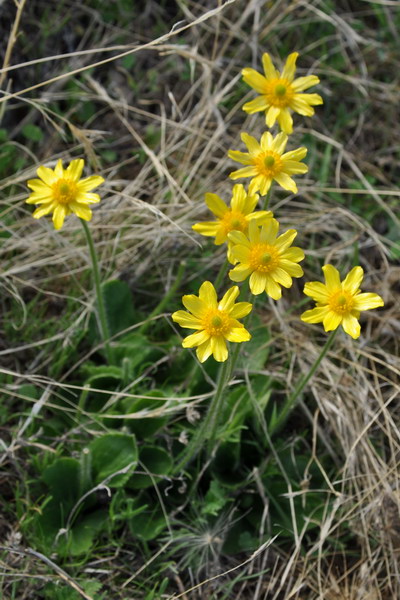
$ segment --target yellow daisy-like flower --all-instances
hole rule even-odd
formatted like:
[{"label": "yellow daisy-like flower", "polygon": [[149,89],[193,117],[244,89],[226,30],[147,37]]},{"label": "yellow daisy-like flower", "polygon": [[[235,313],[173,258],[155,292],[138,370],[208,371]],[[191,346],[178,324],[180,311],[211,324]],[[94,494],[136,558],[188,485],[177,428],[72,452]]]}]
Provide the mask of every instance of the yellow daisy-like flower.
[{"label": "yellow daisy-like flower", "polygon": [[220,302],[218,302],[216,290],[210,281],[205,281],[199,289],[199,296],[193,295],[184,295],[182,301],[188,312],[181,310],[172,314],[172,319],[182,327],[197,330],[182,341],[182,347],[187,348],[197,347],[196,352],[199,361],[203,362],[212,354],[216,361],[223,362],[227,360],[228,356],[226,341],[241,343],[250,340],[251,335],[237,319],[245,317],[252,309],[252,304],[247,302],[234,303],[239,293],[239,289],[236,285],[227,291]]},{"label": "yellow daisy-like flower", "polygon": [[307,94],[301,92],[319,83],[319,78],[314,75],[307,76],[294,79],[297,58],[299,54],[294,51],[288,58],[281,74],[276,70],[268,53],[263,54],[262,60],[265,76],[250,68],[242,69],[243,80],[261,95],[243,106],[244,111],[250,114],[265,110],[266,116],[266,125],[271,128],[277,120],[282,131],[288,134],[292,134],[293,128],[292,111],[305,116],[312,116],[315,112],[312,106],[323,104],[323,99],[317,93]]},{"label": "yellow daisy-like flower", "polygon": [[235,230],[247,232],[249,221],[254,219],[258,223],[263,223],[267,218],[271,218],[274,214],[270,211],[254,211],[259,198],[258,194],[248,195],[245,190],[243,184],[235,184],[232,191],[232,196],[229,209],[218,195],[210,193],[205,194],[205,200],[206,204],[212,213],[217,217],[217,221],[212,221],[197,223],[192,226],[193,230],[205,236],[210,236],[215,237],[215,244],[220,245],[227,241],[227,236],[229,232]]},{"label": "yellow daisy-like flower", "polygon": [[229,272],[229,277],[236,282],[242,281],[250,276],[249,284],[251,292],[256,296],[264,291],[275,300],[281,299],[281,286],[288,288],[292,285],[292,277],[299,277],[303,276],[303,270],[298,263],[304,259],[304,253],[299,247],[290,247],[297,234],[296,230],[292,229],[277,237],[280,223],[275,219],[270,219],[267,224],[260,227],[254,222],[250,222],[248,237],[240,232],[231,232],[228,236],[233,245],[231,250],[232,254],[240,263]]},{"label": "yellow daisy-like flower", "polygon": [[361,311],[373,309],[384,305],[383,299],[375,293],[361,293],[360,288],[364,273],[360,266],[355,266],[341,283],[339,271],[333,265],[328,264],[322,267],[325,279],[325,284],[318,282],[310,282],[305,285],[304,293],[312,298],[317,303],[317,307],[303,313],[300,319],[308,323],[322,323],[326,332],[334,330],[341,324],[345,332],[356,340],[360,334],[360,325],[358,321]]},{"label": "yellow daisy-like flower", "polygon": [[248,190],[249,196],[259,191],[261,195],[266,195],[274,179],[285,190],[297,193],[297,187],[295,182],[289,175],[307,173],[308,166],[300,162],[307,154],[307,148],[303,147],[284,153],[288,138],[285,133],[280,133],[274,138],[270,132],[265,132],[261,138],[260,143],[252,136],[246,133],[241,133],[241,138],[247,147],[248,153],[233,150],[229,150],[228,157],[247,166],[231,173],[229,177],[234,180],[243,177],[252,177]]},{"label": "yellow daisy-like flower", "polygon": [[104,182],[104,178],[100,176],[91,176],[84,179],[80,179],[84,166],[84,159],[78,159],[72,160],[68,167],[64,170],[61,158],[57,163],[54,170],[41,165],[37,170],[38,179],[29,180],[26,185],[33,191],[25,203],[41,205],[33,212],[33,217],[38,219],[52,212],[54,228],[60,230],[67,215],[74,213],[80,218],[90,222],[93,213],[88,205],[100,202],[100,195],[89,192]]}]

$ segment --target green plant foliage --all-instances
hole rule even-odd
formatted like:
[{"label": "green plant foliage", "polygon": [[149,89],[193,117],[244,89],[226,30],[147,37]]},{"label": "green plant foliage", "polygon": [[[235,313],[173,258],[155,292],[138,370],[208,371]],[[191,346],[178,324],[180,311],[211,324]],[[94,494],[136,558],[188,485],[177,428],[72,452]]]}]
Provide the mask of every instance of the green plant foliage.
[{"label": "green plant foliage", "polygon": [[155,485],[157,481],[161,480],[162,476],[166,476],[170,472],[172,465],[172,461],[170,455],[162,448],[156,446],[146,445],[141,447],[139,457],[139,464],[146,474],[135,474],[131,476],[128,482],[127,487],[131,489],[143,489]]},{"label": "green plant foliage", "polygon": [[[138,455],[135,439],[133,435],[117,434],[107,434],[100,437],[91,442],[88,447],[90,452],[94,481],[101,484],[106,479],[108,486],[116,488],[121,487],[128,481],[131,473],[137,465]],[[124,469],[127,472],[114,475],[114,474]]]}]

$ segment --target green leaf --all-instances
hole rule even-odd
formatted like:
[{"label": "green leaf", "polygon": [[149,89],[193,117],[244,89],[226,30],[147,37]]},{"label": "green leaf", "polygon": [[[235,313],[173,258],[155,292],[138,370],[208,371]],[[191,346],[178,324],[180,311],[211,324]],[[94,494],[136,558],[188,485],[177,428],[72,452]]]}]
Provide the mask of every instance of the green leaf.
[{"label": "green leaf", "polygon": [[228,499],[226,490],[217,480],[212,480],[209,489],[206,495],[204,500],[204,504],[202,509],[202,513],[208,515],[217,516],[220,511],[225,507],[226,507],[228,502],[233,500]]},{"label": "green leaf", "polygon": [[38,126],[31,124],[27,124],[22,127],[22,134],[29,140],[33,141],[38,142],[42,140],[44,136],[43,132]]},{"label": "green leaf", "polygon": [[143,489],[152,486],[155,482],[160,480],[161,476],[165,476],[169,473],[172,466],[172,460],[169,454],[163,449],[156,446],[143,446],[140,450],[139,458],[141,465],[139,466],[140,470],[148,471],[152,476],[145,474],[134,474],[129,480],[127,486],[131,489]]},{"label": "green leaf", "polygon": [[149,541],[157,537],[167,526],[163,512],[157,505],[151,510],[145,511],[129,520],[129,527],[133,535],[145,541]]},{"label": "green leaf", "polygon": [[[137,464],[138,453],[135,439],[133,435],[114,433],[116,434],[108,434],[96,439],[89,444],[89,448],[92,459],[93,476],[96,483],[100,483],[107,479],[107,485],[111,487],[121,487],[126,483]],[[128,467],[127,472],[116,475],[109,480],[107,478]]]},{"label": "green leaf", "polygon": [[[146,393],[147,398],[130,399],[130,398],[123,399],[121,403],[123,407],[124,414],[133,414],[145,410],[149,411],[158,410],[162,413],[162,408],[166,401],[163,392],[160,390],[153,390]],[[150,416],[152,417],[137,419],[125,418],[124,423],[138,438],[143,439],[153,436],[168,420],[168,417]],[[154,396],[154,400],[150,399]]]},{"label": "green leaf", "polygon": [[43,479],[48,486],[54,499],[61,501],[64,507],[70,506],[71,508],[76,502],[79,497],[80,491],[80,462],[74,458],[64,457],[54,461],[53,464],[46,468],[43,474]]}]

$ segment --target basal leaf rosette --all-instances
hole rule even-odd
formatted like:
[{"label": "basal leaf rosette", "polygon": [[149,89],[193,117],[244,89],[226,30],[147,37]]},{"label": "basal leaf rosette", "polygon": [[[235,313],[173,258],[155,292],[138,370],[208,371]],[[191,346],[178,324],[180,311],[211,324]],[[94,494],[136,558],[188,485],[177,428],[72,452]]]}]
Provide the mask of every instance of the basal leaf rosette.
[{"label": "basal leaf rosette", "polygon": [[229,174],[229,177],[234,180],[244,177],[252,178],[247,192],[251,195],[259,191],[261,195],[266,195],[274,180],[284,189],[297,194],[297,186],[291,175],[307,173],[309,167],[300,161],[307,155],[307,149],[303,147],[284,153],[288,138],[285,133],[280,133],[274,138],[270,132],[264,132],[259,143],[253,136],[243,132],[240,137],[248,149],[248,153],[232,150],[228,150],[228,157],[246,166]]},{"label": "basal leaf rosette", "polygon": [[354,340],[360,336],[360,325],[358,320],[361,311],[373,309],[385,305],[383,300],[377,293],[362,293],[360,287],[364,273],[362,267],[356,265],[348,274],[342,283],[339,272],[334,266],[328,264],[322,267],[326,284],[317,281],[306,283],[304,293],[312,298],[317,304],[316,308],[304,312],[301,316],[301,320],[308,323],[322,323],[326,332],[334,330],[341,325],[346,333],[350,335]]},{"label": "basal leaf rosette", "polygon": [[246,316],[252,309],[252,304],[247,302],[234,303],[239,293],[239,288],[235,286],[229,289],[218,303],[216,290],[211,282],[207,281],[201,285],[198,296],[193,294],[183,296],[182,303],[189,312],[180,310],[172,314],[172,319],[182,327],[196,330],[196,332],[183,339],[182,344],[184,348],[196,348],[196,353],[200,362],[204,362],[212,355],[217,362],[225,362],[228,357],[228,350],[226,341],[239,343],[251,340],[251,335],[238,320]]},{"label": "basal leaf rosette", "polygon": [[242,69],[243,80],[261,95],[243,105],[243,110],[249,114],[265,111],[265,120],[267,127],[272,127],[277,120],[281,130],[287,134],[291,134],[293,130],[293,120],[291,115],[292,111],[304,116],[310,117],[315,113],[313,106],[323,104],[323,100],[319,94],[313,93],[301,93],[320,82],[319,78],[314,75],[294,78],[298,53],[294,52],[289,55],[281,73],[276,70],[268,53],[263,54],[262,60],[264,75],[251,68]]},{"label": "basal leaf rosette", "polygon": [[236,282],[244,281],[248,276],[250,289],[254,295],[258,295],[265,291],[273,300],[279,300],[282,295],[281,285],[286,288],[292,287],[292,277],[300,277],[304,274],[299,262],[304,259],[304,252],[300,248],[290,246],[297,234],[297,230],[291,229],[278,237],[279,225],[278,220],[271,218],[267,224],[260,227],[254,221],[250,222],[248,236],[240,232],[231,232],[228,236],[232,244],[231,253],[239,263],[229,273],[230,279]]},{"label": "basal leaf rosette", "polygon": [[28,180],[27,185],[32,191],[25,203],[38,205],[32,216],[37,219],[53,212],[53,222],[55,229],[59,230],[63,225],[66,216],[73,213],[85,221],[90,221],[92,217],[91,204],[100,202],[100,195],[90,192],[104,182],[104,178],[97,175],[81,179],[84,163],[83,159],[73,159],[68,167],[64,170],[61,158],[57,163],[54,170],[41,165],[37,170],[38,179]]}]

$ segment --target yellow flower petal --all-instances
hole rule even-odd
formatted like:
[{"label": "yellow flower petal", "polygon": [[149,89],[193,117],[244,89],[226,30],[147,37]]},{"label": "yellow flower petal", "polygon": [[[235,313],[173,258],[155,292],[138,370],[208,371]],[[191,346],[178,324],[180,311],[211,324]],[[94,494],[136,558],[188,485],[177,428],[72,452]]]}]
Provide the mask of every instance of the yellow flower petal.
[{"label": "yellow flower petal", "polygon": [[201,318],[206,310],[206,306],[202,300],[198,297],[193,294],[188,295],[183,295],[182,302],[186,309],[192,313],[195,317]]},{"label": "yellow flower petal", "polygon": [[242,326],[237,328],[232,328],[228,334],[227,332],[226,338],[228,341],[233,342],[239,342],[237,343],[248,341],[252,338],[249,332]]},{"label": "yellow flower petal", "polygon": [[243,80],[251,87],[261,94],[265,93],[267,83],[265,77],[253,69],[251,68],[244,68],[242,71]]},{"label": "yellow flower petal", "polygon": [[300,92],[318,84],[320,80],[317,76],[313,75],[309,75],[309,76],[300,77],[295,79],[292,83],[292,88],[293,88],[295,92]]},{"label": "yellow flower petal", "polygon": [[91,176],[82,180],[77,183],[77,187],[79,192],[89,192],[100,185],[105,181],[103,177],[99,176]]},{"label": "yellow flower petal", "polygon": [[354,298],[354,306],[356,310],[361,311],[365,310],[369,310],[383,306],[384,306],[384,302],[382,298],[378,294],[372,293],[359,293]]},{"label": "yellow flower petal", "polygon": [[259,96],[254,99],[244,104],[242,108],[246,113],[251,114],[265,110],[268,108],[268,103],[265,98],[265,96]]},{"label": "yellow flower petal", "polygon": [[275,282],[287,288],[291,287],[292,283],[292,279],[290,275],[284,269],[280,267],[276,267],[271,273],[271,276]]},{"label": "yellow flower petal", "polygon": [[290,175],[299,174],[303,174],[308,172],[308,166],[305,164],[300,162],[294,161],[284,161],[284,166],[285,174]]},{"label": "yellow flower petal", "polygon": [[240,302],[236,304],[235,304],[231,310],[230,311],[230,316],[233,318],[237,319],[242,318],[248,315],[251,311],[253,307],[252,303],[246,302]]},{"label": "yellow flower petal", "polygon": [[276,175],[275,174],[274,178],[279,184],[284,189],[292,192],[293,193],[297,193],[298,189],[296,184],[294,180],[288,175],[285,173],[280,173]]},{"label": "yellow flower petal", "polygon": [[198,347],[196,350],[196,354],[199,361],[202,363],[210,357],[212,353],[211,339],[209,339]]},{"label": "yellow flower petal", "polygon": [[[248,166],[240,169],[236,171],[230,173],[229,176],[233,180],[244,177],[252,177],[256,176],[258,171],[257,171],[256,167],[252,166]],[[258,188],[253,190],[250,185],[249,189],[249,193],[251,193],[252,194],[256,192]]]},{"label": "yellow flower petal", "polygon": [[323,320],[323,325],[326,332],[337,329],[337,328],[341,323],[343,319],[343,315],[333,312],[335,311],[329,310],[325,316]]},{"label": "yellow flower petal", "polygon": [[33,218],[38,219],[52,212],[54,205],[52,202],[50,202],[36,209],[32,214]]},{"label": "yellow flower petal", "polygon": [[357,339],[360,335],[360,325],[357,319],[352,315],[344,315],[343,318],[342,325],[345,332],[350,335],[353,339]]},{"label": "yellow flower petal", "polygon": [[[241,184],[234,184],[232,191],[231,208],[233,211],[244,212],[245,207],[247,195],[243,185]],[[257,196],[256,201],[257,203]]]},{"label": "yellow flower petal", "polygon": [[[304,274],[302,267],[296,263],[288,260],[284,259],[281,258],[279,263],[280,265],[290,276],[295,277],[302,277]],[[304,255],[303,253],[303,257],[304,259]]]},{"label": "yellow flower petal", "polygon": [[267,277],[264,273],[260,273],[256,271],[250,275],[249,284],[250,289],[253,295],[257,295],[261,294],[266,288]]},{"label": "yellow flower petal", "polygon": [[[288,140],[288,136],[285,133],[281,132],[274,139],[271,145],[271,149],[280,154],[284,153]],[[280,158],[284,159],[285,154]]]},{"label": "yellow flower petal", "polygon": [[80,218],[86,221],[90,221],[92,217],[92,213],[91,209],[87,206],[80,204],[77,202],[73,202],[69,204],[69,206],[70,210]]},{"label": "yellow flower petal", "polygon": [[303,159],[307,154],[307,148],[305,147],[299,147],[298,149],[291,151],[290,151],[286,153],[281,156],[281,160],[285,162],[294,160],[295,161],[299,161]]},{"label": "yellow flower petal", "polygon": [[224,214],[228,211],[228,208],[221,198],[217,194],[211,193],[205,193],[205,202],[210,211],[218,218],[223,218]]},{"label": "yellow flower petal", "polygon": [[245,264],[242,264],[238,265],[233,269],[229,271],[229,276],[232,281],[239,282],[243,281],[252,273],[252,269],[247,265]]},{"label": "yellow flower petal", "polygon": [[[259,186],[260,195],[264,196],[265,195],[267,194],[271,186],[272,182],[272,178],[268,177],[262,177],[260,181]],[[251,189],[251,185],[250,184],[249,190]],[[256,189],[253,190],[256,191]],[[253,182],[255,181],[254,179]]]},{"label": "yellow flower petal", "polygon": [[28,180],[27,185],[27,186],[35,192],[46,195],[47,194],[51,193],[51,187],[39,179],[31,179],[33,180]]},{"label": "yellow flower petal", "polygon": [[259,154],[262,150],[262,149],[259,143],[256,139],[256,138],[244,132],[241,133],[241,138],[242,140],[245,144],[251,156]]},{"label": "yellow flower petal", "polygon": [[200,300],[204,302],[208,307],[215,308],[217,307],[217,294],[215,289],[212,283],[206,280],[200,287],[199,292],[199,296]]},{"label": "yellow flower petal", "polygon": [[278,117],[278,122],[282,131],[286,133],[287,134],[291,134],[293,131],[293,120],[290,113],[288,109],[282,109]]},{"label": "yellow flower petal", "polygon": [[57,162],[57,163],[54,170],[54,174],[57,179],[63,178],[64,176],[64,170],[62,165],[62,161],[60,158]]},{"label": "yellow flower petal", "polygon": [[248,239],[243,232],[237,231],[236,232],[235,230],[228,233],[228,239],[234,244],[238,244],[246,246],[250,246],[249,240]]},{"label": "yellow flower petal", "polygon": [[226,344],[224,337],[220,336],[213,336],[211,339],[211,345],[212,353],[216,361],[223,362],[227,360],[228,356],[228,352]]},{"label": "yellow flower petal", "polygon": [[265,121],[267,126],[271,128],[272,127],[273,127],[282,109],[280,107],[270,106],[267,111],[266,114],[266,119]]},{"label": "yellow flower petal", "polygon": [[343,289],[351,294],[355,294],[358,290],[361,284],[363,278],[364,272],[361,266],[356,266],[350,271],[344,280],[342,285]]},{"label": "yellow flower petal", "polygon": [[207,341],[210,337],[208,333],[204,330],[202,330],[188,336],[182,340],[182,346],[185,348],[192,348],[200,345]]},{"label": "yellow flower petal", "polygon": [[262,226],[260,233],[260,242],[269,244],[274,246],[279,228],[279,223],[274,217]]},{"label": "yellow flower petal", "polygon": [[324,307],[319,307],[309,310],[305,311],[300,317],[302,321],[309,323],[318,323],[322,322],[329,310],[329,306],[322,306]]},{"label": "yellow flower petal", "polygon": [[202,327],[200,319],[197,318],[185,311],[181,310],[174,312],[171,316],[172,320],[178,323],[181,327],[185,328],[194,329],[199,329]]},{"label": "yellow flower petal", "polygon": [[231,310],[234,304],[236,299],[239,294],[239,290],[238,286],[234,286],[228,290],[224,295],[220,302],[218,304],[218,309],[221,310],[225,311],[229,313]]},{"label": "yellow flower petal", "polygon": [[302,99],[297,96],[295,96],[291,99],[290,104],[290,108],[300,115],[309,117],[314,115],[315,111],[309,103]]},{"label": "yellow flower petal", "polygon": [[248,246],[240,245],[236,245],[232,246],[231,251],[232,256],[237,260],[241,262],[248,263],[250,255],[250,251]]},{"label": "yellow flower petal", "polygon": [[337,269],[331,265],[327,264],[322,267],[328,292],[335,291],[341,288],[340,275]]},{"label": "yellow flower petal", "polygon": [[271,276],[267,276],[266,287],[266,294],[275,300],[279,300],[281,298],[282,294],[281,288],[279,284],[276,282],[274,280]]},{"label": "yellow flower petal", "polygon": [[299,53],[297,52],[292,52],[288,57],[284,66],[281,76],[283,79],[287,79],[289,82],[293,82],[296,66],[296,62],[299,55]]},{"label": "yellow flower petal", "polygon": [[293,229],[290,229],[280,236],[277,239],[275,243],[275,247],[281,251],[279,252],[283,252],[290,246],[297,235],[297,231]]},{"label": "yellow flower petal", "polygon": [[240,152],[242,151],[229,150],[227,154],[230,159],[235,160],[235,161],[245,165],[251,165],[252,163],[252,159],[248,153]]},{"label": "yellow flower petal", "polygon": [[262,62],[264,71],[267,79],[272,79],[276,78],[277,74],[277,72],[274,66],[270,56],[268,53],[264,53],[262,57]]},{"label": "yellow flower petal", "polygon": [[262,151],[268,151],[268,150],[272,149],[273,143],[274,143],[274,139],[271,133],[267,131],[263,133],[261,137],[260,144]]},{"label": "yellow flower petal", "polygon": [[317,302],[323,304],[327,304],[329,297],[327,287],[323,283],[319,282],[307,282],[304,287],[304,294],[309,296]]},{"label": "yellow flower petal", "polygon": [[71,179],[73,181],[78,182],[82,174],[84,166],[84,160],[82,159],[73,159],[70,164],[65,171],[65,176],[67,179]]},{"label": "yellow flower petal", "polygon": [[305,255],[303,250],[297,247],[292,247],[287,249],[283,252],[281,252],[281,255],[282,259],[288,260],[295,263],[299,262],[304,259]]},{"label": "yellow flower petal", "polygon": [[58,230],[62,228],[67,212],[66,206],[58,204],[59,205],[55,206],[53,214],[53,218],[52,218],[55,229]]},{"label": "yellow flower petal", "polygon": [[82,203],[91,204],[100,202],[100,197],[98,194],[86,192],[79,192],[79,190],[76,196],[76,201]]},{"label": "yellow flower petal", "polygon": [[192,229],[198,233],[205,236],[216,236],[220,226],[219,223],[215,222],[203,222],[201,223],[197,223],[193,225],[192,224]]},{"label": "yellow flower petal", "polygon": [[43,180],[43,181],[46,185],[51,186],[54,184],[57,179],[55,175],[53,170],[49,168],[44,166],[40,166],[37,170],[37,174],[39,178]]}]

